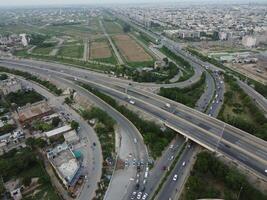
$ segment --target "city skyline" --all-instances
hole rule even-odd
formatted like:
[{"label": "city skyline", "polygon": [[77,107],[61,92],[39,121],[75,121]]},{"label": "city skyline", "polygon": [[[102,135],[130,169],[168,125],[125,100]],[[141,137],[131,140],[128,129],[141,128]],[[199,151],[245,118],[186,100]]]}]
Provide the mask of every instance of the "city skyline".
[{"label": "city skyline", "polygon": [[[136,1],[130,0],[123,1],[119,0],[103,0],[99,1],[91,0],[81,1],[83,0],[78,0],[74,2],[70,0],[46,0],[48,1],[42,0],[28,0],[27,2],[20,0],[15,0],[11,2],[3,1],[5,0],[0,0],[0,7],[4,6],[4,7],[25,6],[29,6],[58,5],[75,5],[82,4],[91,5],[98,4],[96,5],[107,4],[136,4],[151,3],[155,4],[156,3],[184,3],[182,2],[191,3],[214,3],[218,4],[218,2],[214,0],[190,0],[188,1],[180,0],[134,0]],[[227,1],[219,2],[219,4],[240,3],[267,3],[267,1],[265,0],[244,0],[246,1],[240,0],[225,0]]]}]

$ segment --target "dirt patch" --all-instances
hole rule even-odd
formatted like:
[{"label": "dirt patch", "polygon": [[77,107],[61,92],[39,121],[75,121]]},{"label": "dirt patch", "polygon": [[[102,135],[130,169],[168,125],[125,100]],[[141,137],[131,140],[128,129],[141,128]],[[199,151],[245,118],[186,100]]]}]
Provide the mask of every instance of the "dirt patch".
[{"label": "dirt patch", "polygon": [[120,52],[124,57],[127,61],[132,62],[138,62],[151,61],[153,60],[151,56],[133,39],[128,35],[124,34],[121,34],[113,36],[115,43],[119,49]]},{"label": "dirt patch", "polygon": [[112,56],[111,51],[108,44],[106,43],[108,42],[92,42],[90,48],[90,59],[91,59],[108,58]]}]

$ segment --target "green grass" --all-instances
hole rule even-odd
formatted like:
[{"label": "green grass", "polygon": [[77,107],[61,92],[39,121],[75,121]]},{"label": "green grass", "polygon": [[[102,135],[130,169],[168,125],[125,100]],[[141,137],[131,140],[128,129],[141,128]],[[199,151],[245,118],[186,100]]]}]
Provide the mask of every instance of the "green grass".
[{"label": "green grass", "polygon": [[55,56],[37,55],[30,55],[28,54],[24,51],[18,51],[14,54],[18,55],[22,55],[18,57],[26,58],[33,58],[39,60],[50,61],[58,62],[64,64],[72,65],[75,67],[79,67],[86,68],[91,70],[100,71],[108,71],[112,70],[112,71],[116,70],[116,68],[99,64],[93,64],[85,61],[77,60],[69,58],[64,58],[60,56]]},{"label": "green grass", "polygon": [[47,55],[55,48],[53,47],[38,47],[34,48],[35,49],[31,52],[34,53],[39,54],[43,54]]},{"label": "green grass", "polygon": [[152,60],[150,61],[136,62],[127,62],[127,66],[128,65],[131,67],[137,68],[140,67],[153,67],[154,65],[154,60]]},{"label": "green grass", "polygon": [[108,21],[104,20],[103,23],[104,26],[107,32],[107,33],[112,34],[124,33],[123,32],[123,31],[120,25],[119,25],[114,21]]},{"label": "green grass", "polygon": [[58,55],[59,56],[67,57],[76,58],[82,58],[83,56],[84,46],[82,45],[74,45],[72,46],[64,46],[59,50]]}]

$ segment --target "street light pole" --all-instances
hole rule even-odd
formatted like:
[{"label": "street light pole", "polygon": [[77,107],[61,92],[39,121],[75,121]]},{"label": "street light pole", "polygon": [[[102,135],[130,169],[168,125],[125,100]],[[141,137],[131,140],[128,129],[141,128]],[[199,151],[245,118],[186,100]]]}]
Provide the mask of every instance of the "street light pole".
[{"label": "street light pole", "polygon": [[238,194],[237,200],[239,200],[240,195],[243,188],[243,187],[242,185]]},{"label": "street light pole", "polygon": [[218,152],[218,147],[221,140],[223,136],[224,131],[226,124],[225,122],[224,125],[219,139],[216,145],[215,153],[216,152]]}]

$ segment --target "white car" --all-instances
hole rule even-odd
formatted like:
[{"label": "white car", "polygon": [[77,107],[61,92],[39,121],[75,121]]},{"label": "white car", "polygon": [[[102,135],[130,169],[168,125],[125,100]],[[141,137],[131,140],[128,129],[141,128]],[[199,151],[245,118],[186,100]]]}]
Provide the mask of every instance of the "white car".
[{"label": "white car", "polygon": [[142,198],[142,200],[143,200],[147,199],[148,195],[149,194],[145,193]]},{"label": "white car", "polygon": [[182,164],[182,166],[185,166],[186,164],[185,160]]},{"label": "white car", "polygon": [[143,180],[143,185],[147,184],[146,183],[146,179]]},{"label": "white car", "polygon": [[144,177],[147,178],[148,176],[148,172],[145,172],[145,173]]},{"label": "white car", "polygon": [[167,103],[164,105],[168,108],[170,108],[172,106],[168,103]]},{"label": "white car", "polygon": [[140,200],[142,196],[142,192],[139,192],[137,195],[137,199]]},{"label": "white car", "polygon": [[267,169],[265,169],[265,173],[267,173]]},{"label": "white car", "polygon": [[173,178],[173,181],[176,181],[178,177],[178,175],[176,173]]},{"label": "white car", "polygon": [[135,104],[135,101],[134,100],[130,100],[129,103],[133,105]]},{"label": "white car", "polygon": [[135,199],[137,192],[135,191],[132,193],[131,200]]}]

